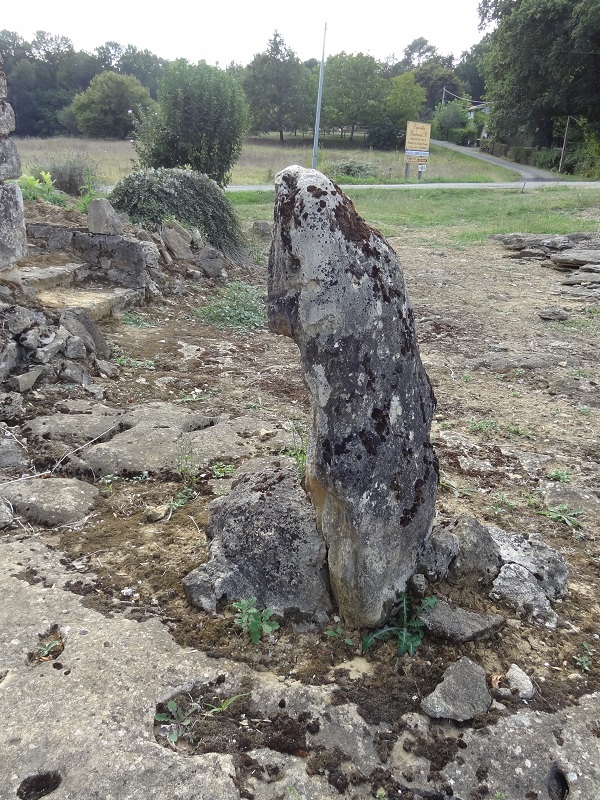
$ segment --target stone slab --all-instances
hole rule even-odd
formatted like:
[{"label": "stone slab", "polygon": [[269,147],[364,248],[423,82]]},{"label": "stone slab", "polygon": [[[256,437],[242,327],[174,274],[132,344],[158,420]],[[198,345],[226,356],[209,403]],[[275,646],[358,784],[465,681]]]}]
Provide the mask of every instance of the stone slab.
[{"label": "stone slab", "polygon": [[92,509],[98,494],[97,488],[76,479],[54,478],[37,478],[0,484],[0,495],[11,503],[15,511],[31,522],[49,526],[54,526],[75,523],[84,518]]}]

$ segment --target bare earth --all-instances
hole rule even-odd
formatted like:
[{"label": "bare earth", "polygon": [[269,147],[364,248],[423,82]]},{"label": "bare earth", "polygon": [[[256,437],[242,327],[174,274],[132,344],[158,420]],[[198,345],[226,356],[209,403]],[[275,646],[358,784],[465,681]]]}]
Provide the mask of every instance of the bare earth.
[{"label": "bare earth", "polygon": [[[159,522],[147,522],[145,507],[165,505],[185,489],[182,474],[101,482],[101,501],[91,518],[81,525],[39,531],[46,540],[99,576],[92,592],[73,579],[72,590],[86,593],[85,604],[106,614],[124,614],[143,620],[150,615],[160,617],[178,643],[310,683],[337,682],[341,699],[356,701],[369,720],[418,709],[421,698],[433,690],[445,669],[464,654],[483,667],[487,676],[504,675],[513,662],[531,675],[539,691],[529,706],[551,712],[577,702],[577,697],[600,689],[600,495],[598,476],[600,398],[597,342],[600,324],[597,304],[557,295],[560,274],[528,259],[512,260],[496,241],[459,250],[449,246],[441,229],[435,250],[413,233],[390,241],[400,258],[415,311],[422,356],[438,400],[433,435],[442,471],[437,514],[450,520],[468,514],[511,531],[539,534],[569,562],[569,595],[555,606],[561,620],[556,630],[522,622],[474,587],[439,585],[432,592],[472,610],[506,614],[509,623],[489,640],[458,645],[426,639],[414,657],[396,655],[392,641],[368,654],[364,673],[355,670],[360,654],[358,634],[351,645],[315,630],[300,633],[285,625],[269,640],[253,646],[243,637],[227,607],[216,618],[187,606],[180,579],[208,557],[204,532],[210,500],[227,490],[232,478],[201,473],[194,487],[194,496]],[[101,379],[106,404],[122,408],[152,400],[166,400],[214,416],[252,414],[302,431],[308,424],[309,404],[293,342],[264,330],[248,333],[214,329],[198,321],[192,311],[219,288],[209,282],[178,296],[169,295],[136,312],[136,325],[110,318],[99,325],[124,365],[116,379]],[[61,398],[54,389],[30,392],[27,408],[30,417],[50,412]],[[580,529],[540,513],[562,505],[584,514],[567,519],[581,523]],[[572,314],[567,322],[544,322],[536,312],[557,305]],[[584,643],[597,652],[588,671],[578,668],[576,658],[585,654]],[[241,278],[264,286],[267,269],[262,265]],[[140,596],[135,604],[121,592],[128,586]],[[85,396],[78,389],[69,396]]]}]

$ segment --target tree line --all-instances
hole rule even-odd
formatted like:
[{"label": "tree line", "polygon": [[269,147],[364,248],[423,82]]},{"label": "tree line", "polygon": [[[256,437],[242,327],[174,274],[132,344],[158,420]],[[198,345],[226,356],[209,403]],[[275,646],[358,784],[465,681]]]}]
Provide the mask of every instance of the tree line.
[{"label": "tree line", "polygon": [[[471,101],[485,101],[490,111],[485,126],[492,139],[512,145],[515,154],[530,147],[542,166],[556,166],[567,121],[572,123],[569,135],[582,169],[593,175],[600,171],[600,8],[599,0],[479,0],[481,41],[459,57],[443,55],[422,36],[407,46],[399,60],[392,56],[382,62],[367,54],[337,53],[326,58],[321,127],[352,140],[358,130],[368,132],[368,144],[377,148],[398,148],[408,119],[433,120],[435,135],[465,143],[474,139],[484,124],[483,117],[467,122],[466,109]],[[109,41],[91,53],[75,50],[69,39],[39,31],[30,43],[11,31],[0,31],[0,52],[8,78],[9,100],[15,110],[18,134],[34,136],[69,134],[122,138],[135,135],[149,162],[170,151],[194,146],[191,139],[204,129],[207,149],[225,134],[225,126],[214,119],[222,105],[240,128],[223,147],[234,152],[243,133],[278,131],[281,140],[285,133],[312,132],[317,94],[319,63],[316,58],[302,62],[276,30],[264,50],[247,65],[232,63],[224,69],[183,60],[167,61],[147,51]],[[176,118],[188,136],[167,129]],[[192,102],[204,91],[202,103]],[[182,95],[187,98],[184,114]]]},{"label": "tree line", "polygon": [[[176,74],[181,79],[185,68],[207,75],[217,69],[204,64],[190,65],[184,60],[167,61],[147,51],[109,41],[91,53],[76,51],[68,38],[39,31],[30,43],[12,31],[4,30],[0,32],[0,52],[8,79],[9,100],[15,111],[18,136],[45,136],[81,134],[93,137],[125,138],[132,135],[139,115],[155,114],[162,84],[166,93]],[[452,95],[479,95],[483,86],[471,54],[465,54],[456,65],[453,56],[443,56],[422,37],[405,48],[402,60],[391,57],[382,63],[370,55],[339,53],[328,57],[321,119],[324,129],[335,129],[352,140],[357,129],[368,129],[377,143],[395,147],[407,119],[431,115],[442,96],[444,86]],[[311,132],[314,122],[319,66],[317,59],[301,62],[276,30],[265,49],[246,66],[233,63],[221,71],[241,88],[247,108],[246,120],[251,132],[278,131],[282,139],[285,132]]]}]

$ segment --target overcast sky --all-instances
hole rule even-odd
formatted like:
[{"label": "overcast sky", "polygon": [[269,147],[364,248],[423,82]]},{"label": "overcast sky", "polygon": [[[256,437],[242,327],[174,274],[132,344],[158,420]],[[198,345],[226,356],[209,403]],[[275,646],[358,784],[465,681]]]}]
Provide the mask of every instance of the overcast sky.
[{"label": "overcast sky", "polygon": [[404,48],[417,37],[424,37],[444,55],[451,53],[457,58],[483,37],[478,30],[477,0],[402,0],[383,2],[379,0],[259,0],[243,3],[237,0],[146,2],[135,0],[104,0],[94,3],[71,0],[2,0],[0,28],[16,32],[29,42],[38,29],[70,38],[76,49],[90,52],[107,41],[130,44],[170,60],[183,57],[194,63],[201,60],[224,67],[232,61],[246,65],[255,54],[264,50],[275,28],[302,60],[321,57],[324,26],[327,22],[326,54],[364,52],[381,60],[393,54],[399,59]]}]

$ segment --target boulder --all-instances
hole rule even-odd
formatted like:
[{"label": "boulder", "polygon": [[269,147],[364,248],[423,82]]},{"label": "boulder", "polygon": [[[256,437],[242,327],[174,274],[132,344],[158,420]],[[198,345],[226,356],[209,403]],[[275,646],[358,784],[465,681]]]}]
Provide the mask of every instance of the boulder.
[{"label": "boulder", "polygon": [[277,466],[273,466],[261,472],[245,474],[236,479],[229,494],[212,502],[210,519],[205,533],[210,542],[208,563],[190,572],[184,579],[184,588],[189,601],[207,611],[214,611],[220,602],[256,598],[259,610],[270,606],[278,614],[290,613],[297,618],[307,618],[325,622],[332,603],[328,594],[325,543],[316,528],[314,510],[299,486],[294,472]]},{"label": "boulder", "polygon": [[292,337],[299,347],[303,373],[311,395],[313,423],[308,452],[306,484],[316,510],[317,524],[327,544],[330,580],[341,618],[348,627],[377,626],[385,619],[415,568],[419,551],[430,530],[434,514],[438,469],[429,434],[435,399],[419,355],[412,311],[397,256],[383,237],[363,221],[348,198],[325,175],[293,165],[276,176],[275,226],[269,262],[268,309],[270,330]]},{"label": "boulder", "polygon": [[91,201],[88,207],[87,214],[89,232],[97,234],[122,234],[124,230],[124,226],[120,217],[110,203],[106,198],[96,198]]},{"label": "boulder", "polygon": [[438,598],[436,605],[428,611],[421,613],[420,618],[428,632],[434,636],[458,642],[464,642],[489,637],[503,625],[506,620],[501,615],[477,613],[448,603]]},{"label": "boulder", "polygon": [[95,353],[99,358],[106,359],[110,357],[111,350],[110,346],[95,323],[89,316],[85,310],[81,308],[69,308],[62,312],[60,316],[60,325],[84,343],[87,353]]}]

